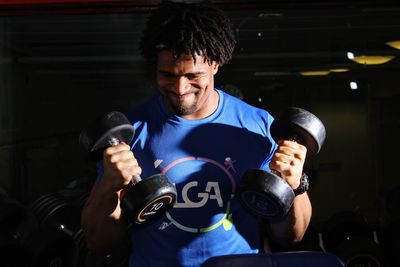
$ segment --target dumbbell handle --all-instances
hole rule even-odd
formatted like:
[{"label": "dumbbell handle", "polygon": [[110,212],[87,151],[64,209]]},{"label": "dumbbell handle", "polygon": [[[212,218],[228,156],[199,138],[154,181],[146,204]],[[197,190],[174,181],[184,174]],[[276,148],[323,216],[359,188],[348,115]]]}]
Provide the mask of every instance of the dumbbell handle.
[{"label": "dumbbell handle", "polygon": [[58,225],[58,230],[59,230],[64,233],[68,235],[70,237],[72,237],[74,233],[69,228],[63,224],[59,224],[61,225]]},{"label": "dumbbell handle", "polygon": [[[112,146],[115,146],[119,144],[120,143],[119,139],[115,137],[111,137],[109,140],[109,144]],[[133,181],[131,181],[133,185],[141,181],[143,179],[138,175],[133,175],[132,180]]]},{"label": "dumbbell handle", "polygon": [[[300,138],[296,135],[292,135],[292,136],[285,137],[284,140],[291,141],[298,143],[302,143],[301,142]],[[280,172],[273,169],[271,169],[271,172],[280,177],[281,177],[281,173]]]}]

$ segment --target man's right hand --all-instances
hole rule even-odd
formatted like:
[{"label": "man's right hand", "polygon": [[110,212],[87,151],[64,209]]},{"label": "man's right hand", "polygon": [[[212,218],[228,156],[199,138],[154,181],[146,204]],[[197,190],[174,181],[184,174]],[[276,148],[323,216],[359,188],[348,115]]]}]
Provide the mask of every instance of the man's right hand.
[{"label": "man's right hand", "polygon": [[115,192],[121,190],[127,186],[131,181],[133,176],[140,176],[142,171],[129,145],[123,143],[113,146],[109,147],[103,151],[103,176],[100,181],[111,190]]}]

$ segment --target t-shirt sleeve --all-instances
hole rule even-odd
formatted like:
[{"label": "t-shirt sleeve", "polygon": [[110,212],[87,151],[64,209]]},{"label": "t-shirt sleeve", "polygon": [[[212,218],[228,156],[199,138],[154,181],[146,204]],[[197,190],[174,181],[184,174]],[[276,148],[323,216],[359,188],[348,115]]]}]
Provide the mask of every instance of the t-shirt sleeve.
[{"label": "t-shirt sleeve", "polygon": [[263,126],[265,130],[265,136],[266,140],[265,141],[266,144],[265,149],[265,158],[260,168],[267,171],[271,171],[270,170],[269,164],[278,146],[277,144],[272,137],[270,131],[270,127],[274,119],[269,113],[266,113],[264,120],[264,124]]}]

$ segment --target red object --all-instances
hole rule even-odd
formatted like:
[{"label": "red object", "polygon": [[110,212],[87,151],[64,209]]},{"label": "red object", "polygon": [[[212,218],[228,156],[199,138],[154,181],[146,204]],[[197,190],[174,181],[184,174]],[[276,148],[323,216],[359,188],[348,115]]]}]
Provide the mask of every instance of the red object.
[{"label": "red object", "polygon": [[[0,16],[9,15],[29,15],[52,14],[65,14],[88,13],[125,13],[143,11],[148,12],[153,10],[163,0],[0,0]],[[398,5],[398,0],[327,0],[325,1],[317,0],[230,0],[213,0],[212,2],[218,6],[225,9],[261,8],[259,7],[271,8],[313,7],[343,6],[347,7],[356,6],[368,7],[383,6],[389,7]]]},{"label": "red object", "polygon": [[79,0],[0,0],[0,16],[9,15],[28,15],[57,14],[68,14],[91,13],[125,13],[135,11],[151,11],[161,1],[153,0]]}]

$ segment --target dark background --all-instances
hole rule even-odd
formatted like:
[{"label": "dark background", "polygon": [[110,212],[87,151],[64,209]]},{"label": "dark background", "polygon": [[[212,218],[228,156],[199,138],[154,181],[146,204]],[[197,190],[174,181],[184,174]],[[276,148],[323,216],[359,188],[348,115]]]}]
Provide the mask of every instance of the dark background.
[{"label": "dark background", "polygon": [[[235,25],[238,43],[232,62],[221,68],[216,77],[216,87],[240,89],[246,102],[270,111],[274,115],[286,106],[298,106],[310,110],[324,122],[327,130],[327,138],[321,152],[306,163],[311,177],[310,197],[313,204],[313,225],[321,224],[337,212],[351,210],[363,215],[371,226],[378,229],[391,218],[398,215],[397,203],[386,201],[391,192],[399,187],[399,149],[400,51],[385,43],[389,41],[400,40],[400,6],[393,1],[212,1],[224,9]],[[6,189],[11,197],[27,204],[42,195],[61,189],[72,181],[94,176],[94,170],[78,146],[78,135],[82,128],[98,114],[112,110],[124,111],[143,102],[156,92],[153,73],[138,53],[138,42],[146,17],[160,1],[0,1],[0,186]],[[347,58],[348,51],[355,55],[394,56],[392,60],[384,64],[373,65],[359,64]],[[333,70],[328,75],[304,76],[299,72]],[[353,91],[349,86],[352,81],[357,83],[358,89]]]}]

